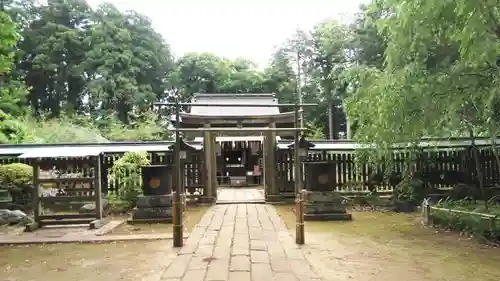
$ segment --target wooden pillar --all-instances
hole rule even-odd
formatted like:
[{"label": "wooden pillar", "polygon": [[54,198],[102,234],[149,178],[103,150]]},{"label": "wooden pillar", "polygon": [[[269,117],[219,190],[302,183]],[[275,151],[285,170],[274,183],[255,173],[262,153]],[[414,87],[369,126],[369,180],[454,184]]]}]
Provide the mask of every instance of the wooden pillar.
[{"label": "wooden pillar", "polygon": [[109,167],[108,163],[107,159],[108,160],[106,155],[102,154],[99,158],[101,163],[101,177],[100,182],[101,180],[101,185],[102,193],[104,194],[108,194],[108,167]]},{"label": "wooden pillar", "polygon": [[[266,136],[264,145],[265,153],[265,157],[264,159],[266,166],[265,172],[266,192],[267,201],[272,202],[278,202],[283,200],[279,192],[277,185],[276,163],[277,159],[276,154],[276,132],[270,132],[266,132]],[[269,124],[270,129],[276,127],[275,121],[271,121]]]},{"label": "wooden pillar", "polygon": [[[271,164],[270,173],[269,175],[270,177],[269,181],[270,185],[270,190],[272,195],[276,195],[279,193],[277,189],[276,182],[276,148],[277,150],[276,143],[276,133],[277,132],[274,131],[270,132],[269,147],[269,163]],[[276,125],[274,121],[272,121],[269,127],[272,128],[276,128]]]},{"label": "wooden pillar", "polygon": [[213,200],[216,200],[217,196],[217,188],[218,184],[217,179],[217,167],[216,158],[217,160],[216,151],[216,137],[215,133],[211,132],[210,134],[211,146],[211,156],[210,154],[211,164],[210,166],[211,170],[211,178],[212,184],[211,182],[212,190],[212,196]]},{"label": "wooden pillar", "polygon": [[264,136],[262,144],[262,171],[262,183],[264,186],[265,193],[267,198],[269,184],[268,183],[268,172],[269,166],[266,159],[268,158],[268,144],[267,146],[268,138],[267,133],[263,133]]},{"label": "wooden pillar", "polygon": [[40,159],[33,159],[32,165],[33,167],[33,177],[32,182],[33,180],[32,201],[32,206],[34,214],[34,222],[26,225],[25,231],[30,232],[34,231],[41,226],[41,220],[42,212],[43,208],[41,200],[42,191],[42,187],[40,184],[40,176],[39,178],[40,170]]},{"label": "wooden pillar", "polygon": [[97,155],[94,159],[95,163],[94,174],[95,180],[94,178],[94,183],[95,188],[94,190],[95,194],[96,215],[96,219],[100,219],[99,220],[103,218],[102,198],[101,179],[101,157]]},{"label": "wooden pillar", "polygon": [[[204,180],[204,185],[203,196],[201,199],[201,203],[210,203],[213,201],[212,196],[212,179],[211,164],[212,160],[211,155],[213,151],[212,149],[211,134],[208,130],[203,133],[203,140],[204,162],[203,174]],[[206,129],[210,127],[210,123],[206,123],[204,126]]]},{"label": "wooden pillar", "polygon": [[39,159],[34,159],[33,164],[33,186],[34,186],[32,195],[33,197],[32,201],[33,203],[34,220],[36,224],[40,224],[40,219],[42,209],[43,210],[40,199],[42,191],[42,187],[41,187],[39,178],[40,168],[40,164]]}]

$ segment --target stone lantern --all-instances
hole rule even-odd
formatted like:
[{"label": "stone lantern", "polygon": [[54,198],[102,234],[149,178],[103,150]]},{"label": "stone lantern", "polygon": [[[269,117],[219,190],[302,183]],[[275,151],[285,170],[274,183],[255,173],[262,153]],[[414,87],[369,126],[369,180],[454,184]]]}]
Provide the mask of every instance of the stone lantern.
[{"label": "stone lantern", "polygon": [[[139,196],[137,203],[129,223],[150,222],[172,222],[172,203],[174,192],[180,192],[183,212],[185,205],[185,197],[184,192],[183,179],[180,180],[182,186],[178,187],[174,185],[177,169],[171,165],[151,165],[142,167],[143,187],[143,195]],[[179,152],[180,164],[180,176],[184,175],[184,166],[185,162],[190,160],[191,152],[197,149],[186,143],[182,139],[180,140],[181,148]],[[170,145],[169,150],[171,151],[175,149],[175,145]]]},{"label": "stone lantern", "polygon": [[[304,202],[304,220],[308,221],[315,220],[351,220],[352,218],[351,214],[346,213],[345,198],[335,190],[337,166],[335,162],[327,162],[323,161],[317,162],[310,161],[304,163],[305,175],[305,188],[302,192]],[[302,146],[312,147],[304,140]]]},{"label": "stone lantern", "polygon": [[[299,163],[303,163],[303,161],[307,158],[309,150],[310,149],[316,146],[315,145],[315,144],[307,140],[306,140],[304,136],[303,136],[299,139],[298,146],[298,153],[300,160],[299,158]],[[296,175],[296,179],[298,179],[300,183],[301,189],[302,187],[302,182],[303,178],[302,176],[303,172],[301,168],[301,171],[299,175]],[[289,149],[294,150],[295,150],[295,142],[288,146]]]},{"label": "stone lantern", "polygon": [[[184,178],[185,172],[185,163],[191,161],[192,155],[197,149],[195,147],[188,144],[181,138],[180,141],[179,160],[180,158],[180,169],[175,169],[179,174],[175,176],[180,177],[180,186],[175,188],[174,192],[180,192],[180,195],[183,208],[183,212],[186,205],[185,184]],[[176,145],[174,144],[168,147],[172,151],[176,149]],[[174,194],[171,195],[175,198]]]}]

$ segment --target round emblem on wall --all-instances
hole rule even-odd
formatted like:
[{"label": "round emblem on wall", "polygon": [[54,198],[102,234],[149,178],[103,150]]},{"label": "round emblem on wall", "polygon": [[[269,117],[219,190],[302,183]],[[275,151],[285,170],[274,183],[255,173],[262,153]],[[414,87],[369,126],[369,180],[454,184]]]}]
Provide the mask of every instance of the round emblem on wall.
[{"label": "round emblem on wall", "polygon": [[160,185],[160,180],[155,178],[153,179],[151,179],[149,183],[152,189],[153,188],[158,188]]},{"label": "round emblem on wall", "polygon": [[320,175],[317,179],[319,184],[326,184],[328,181],[328,176],[327,174],[324,174]]}]

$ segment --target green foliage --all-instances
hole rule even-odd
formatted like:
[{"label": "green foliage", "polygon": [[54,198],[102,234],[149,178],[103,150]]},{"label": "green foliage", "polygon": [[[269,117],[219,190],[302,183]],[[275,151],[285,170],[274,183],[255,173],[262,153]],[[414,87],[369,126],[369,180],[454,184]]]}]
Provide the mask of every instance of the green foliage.
[{"label": "green foliage", "polygon": [[31,143],[70,143],[79,142],[83,143],[96,142],[107,142],[107,139],[102,136],[98,129],[97,129],[91,125],[81,124],[76,120],[59,118],[47,119],[41,119],[37,120],[30,117],[24,117],[21,121],[24,127],[24,135],[20,142]]},{"label": "green foliage", "polygon": [[135,206],[138,196],[142,194],[142,180],[141,167],[146,166],[150,164],[147,153],[143,152],[126,152],[120,159],[115,162],[110,170],[109,176],[110,180],[116,180],[117,178],[121,178],[119,189],[117,194],[111,196],[111,203],[122,204],[126,203],[129,208]]},{"label": "green foliage", "polygon": [[307,130],[305,135],[307,139],[311,140],[315,140],[324,139],[324,136],[320,127],[311,122],[307,122],[306,125]]},{"label": "green foliage", "polygon": [[[495,119],[497,115],[498,86],[499,76],[497,59],[500,54],[500,45],[498,38],[497,24],[500,17],[498,6],[492,2],[448,1],[427,0],[423,1],[378,0],[372,2],[366,13],[366,26],[377,29],[373,38],[382,37],[377,44],[381,47],[385,45],[385,64],[373,63],[365,63],[351,68],[345,76],[352,86],[350,95],[347,101],[349,119],[355,120],[357,124],[355,139],[361,142],[375,142],[383,152],[377,151],[379,157],[390,153],[386,148],[393,144],[402,142],[413,143],[425,136],[444,136],[477,134],[486,131],[488,135],[496,135],[497,127]],[[477,35],[486,38],[484,44],[478,42]]]},{"label": "green foliage", "polygon": [[421,203],[425,196],[425,184],[419,179],[406,177],[397,185],[393,192],[393,199],[397,202],[402,202],[409,203],[415,206]]},{"label": "green foliage", "polygon": [[[268,66],[261,70],[252,62],[242,58],[228,59],[208,53],[188,53],[177,59],[173,57],[169,46],[153,28],[148,18],[133,11],[121,11],[111,4],[105,4],[93,9],[84,1],[46,1],[38,4],[30,0],[17,0],[4,3],[5,13],[16,21],[17,26],[3,16],[0,47],[8,51],[0,64],[9,67],[5,69],[7,85],[3,85],[0,106],[8,115],[28,120],[26,131],[21,130],[13,135],[0,135],[1,143],[42,142],[93,141],[101,135],[108,140],[125,140],[166,139],[170,137],[166,129],[169,121],[157,117],[171,112],[148,111],[153,102],[178,100],[187,101],[197,92],[239,93],[275,93],[280,102],[290,103],[295,101],[295,91],[301,90],[304,102],[319,102],[318,109],[305,108],[305,116],[319,131],[317,135],[325,134],[328,120],[333,118],[335,137],[345,123],[341,107],[346,85],[338,79],[347,62],[350,37],[350,28],[335,21],[320,22],[311,32],[301,31],[277,48]],[[39,135],[37,127],[46,129],[50,132],[48,136]],[[297,83],[297,69],[301,74],[301,82]],[[34,122],[25,116],[35,115]],[[88,119],[82,125],[81,116]],[[89,138],[81,137],[88,133]]]},{"label": "green foliage", "polygon": [[[109,3],[93,9],[84,1],[48,1],[36,5],[30,0],[8,1],[1,18],[0,47],[0,72],[3,76],[0,97],[0,108],[14,120],[31,112],[39,123],[55,118],[57,123],[72,123],[68,127],[82,127],[93,135],[97,130],[108,140],[165,139],[168,122],[157,117],[172,112],[147,112],[154,101],[188,101],[196,92],[242,93],[275,93],[281,102],[295,102],[295,92],[300,91],[304,102],[318,102],[318,107],[303,109],[306,119],[319,135],[331,135],[335,138],[347,128],[346,113],[351,124],[358,129],[352,134],[359,142],[375,142],[380,149],[374,153],[380,159],[389,152],[386,148],[397,142],[413,142],[423,136],[442,136],[463,135],[472,130],[475,134],[496,135],[500,129],[498,70],[497,58],[499,54],[498,28],[499,12],[496,1],[422,1],[372,0],[368,6],[362,6],[354,22],[349,26],[333,20],[318,22],[311,31],[299,30],[277,48],[268,66],[262,70],[246,59],[228,59],[208,53],[188,53],[178,58],[173,57],[170,47],[154,29],[148,18],[133,11],[122,12]],[[28,133],[0,134],[1,143],[64,141],[65,134],[77,141],[76,133],[63,133],[45,138],[31,134],[32,128]],[[89,120],[82,126],[75,116],[83,116]],[[7,123],[8,128],[22,127]],[[328,128],[331,119],[334,127]]]},{"label": "green foliage", "polygon": [[131,202],[121,199],[119,195],[114,193],[109,193],[106,198],[108,202],[109,210],[112,214],[122,214],[127,212],[132,208],[134,207]]},{"label": "green foliage", "polygon": [[[495,219],[495,223],[489,218],[484,217],[479,214],[485,214],[495,215],[500,217],[500,205],[494,205],[486,210],[484,209],[484,205],[473,204],[469,201],[463,200],[455,200],[445,199],[447,200],[442,200],[434,206],[450,210],[448,211],[438,210],[432,209],[431,214],[431,218],[435,226],[436,225],[454,230],[473,234],[477,238],[481,240],[485,239],[490,240],[500,240],[500,223],[499,218]],[[478,214],[466,214],[454,212],[452,210],[458,210],[462,211],[478,213]]]},{"label": "green foliage", "polygon": [[25,141],[26,136],[25,127],[23,123],[17,120],[12,120],[10,116],[0,121],[0,144],[11,143],[20,143]]},{"label": "green foliage", "polygon": [[16,187],[20,187],[28,185],[32,182],[33,172],[33,168],[28,165],[20,163],[14,163],[12,164],[0,165],[0,185],[4,188]]},{"label": "green foliage", "polygon": [[130,123],[128,125],[118,122],[113,118],[108,118],[102,122],[98,122],[106,139],[115,141],[130,140],[158,140],[167,139],[171,136],[167,132],[166,125],[160,123],[156,114],[150,111],[147,111],[138,115],[132,115]]},{"label": "green foliage", "polygon": [[10,194],[13,198],[15,203],[25,204],[30,201],[25,198],[30,198],[32,194],[32,186],[33,168],[28,165],[20,163],[12,163],[14,164],[0,165],[0,189],[8,190]]}]

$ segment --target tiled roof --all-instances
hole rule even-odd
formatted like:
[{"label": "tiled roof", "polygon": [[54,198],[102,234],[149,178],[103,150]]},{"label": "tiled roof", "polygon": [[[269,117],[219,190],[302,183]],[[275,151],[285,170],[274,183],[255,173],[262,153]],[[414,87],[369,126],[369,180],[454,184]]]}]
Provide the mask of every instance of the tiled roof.
[{"label": "tiled roof", "polygon": [[19,156],[19,158],[76,158],[92,156],[97,156],[103,152],[103,147],[81,147],[77,149],[74,147],[43,147],[41,148],[34,148],[26,152]]},{"label": "tiled roof", "polygon": [[[232,94],[196,94],[191,102],[193,103],[206,104],[263,104],[267,105],[278,104],[278,101],[273,94],[263,94],[241,93],[236,93]],[[214,106],[208,107],[203,107],[193,106],[191,109],[190,114],[202,116],[248,116],[271,115],[280,114],[279,107],[226,107],[223,106],[219,107]]]}]

